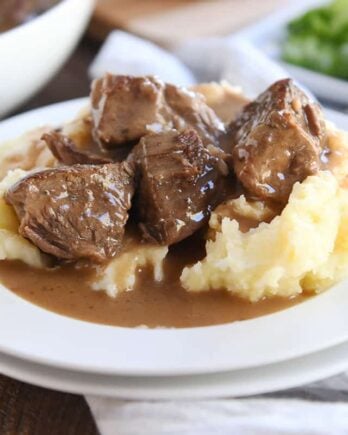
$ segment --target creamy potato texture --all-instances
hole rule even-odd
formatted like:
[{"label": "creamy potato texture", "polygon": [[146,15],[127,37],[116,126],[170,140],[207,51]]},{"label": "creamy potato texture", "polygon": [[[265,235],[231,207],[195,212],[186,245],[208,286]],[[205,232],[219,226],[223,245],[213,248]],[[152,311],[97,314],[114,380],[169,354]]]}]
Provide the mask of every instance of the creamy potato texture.
[{"label": "creamy potato texture", "polygon": [[3,196],[7,189],[13,185],[17,181],[24,177],[28,173],[20,169],[15,169],[17,170],[10,171],[4,179],[0,183],[0,260],[20,260],[33,267],[45,267],[45,255],[41,253],[37,247],[21,236],[18,232],[19,223],[13,209],[5,201]]},{"label": "creamy potato texture", "polygon": [[22,169],[27,171],[38,168],[43,168],[54,167],[58,163],[44,142],[40,140],[41,136],[50,130],[50,128],[44,127],[42,128],[36,129],[24,134],[18,138],[4,142],[0,144],[0,179],[5,177],[9,170],[14,169]]},{"label": "creamy potato texture", "polygon": [[[317,293],[324,290],[336,282],[348,276],[348,192],[345,187],[346,181],[347,156],[348,143],[346,135],[334,130],[330,126],[330,140],[339,152],[337,163],[333,171],[322,171],[317,175],[308,177],[304,182],[295,184],[287,204],[282,213],[268,223],[263,223],[245,233],[241,231],[238,221],[232,218],[219,216],[216,211],[212,214],[209,225],[214,230],[215,238],[206,242],[207,255],[202,261],[184,269],[181,278],[182,285],[189,291],[201,291],[224,288],[232,293],[252,301],[257,301],[265,297],[278,296],[290,297],[303,292]],[[248,203],[243,196],[231,202],[231,209],[238,210],[239,215],[249,218],[265,211]]]},{"label": "creamy potato texture", "polygon": [[40,128],[29,132],[15,139],[4,142],[0,145],[0,234],[0,260],[20,260],[33,267],[45,267],[47,258],[37,247],[21,236],[18,232],[19,222],[13,209],[4,201],[4,194],[8,188],[27,175],[32,170],[55,166],[56,160],[51,153],[40,139],[43,133],[49,130],[49,128]]},{"label": "creamy potato texture", "polygon": [[136,274],[140,267],[151,266],[155,281],[160,281],[164,278],[163,263],[168,251],[168,246],[162,246],[142,245],[144,246],[131,247],[127,249],[113,260],[103,269],[99,270],[98,276],[96,280],[92,285],[92,289],[105,291],[111,297],[115,297],[119,292],[132,290],[136,282]]}]

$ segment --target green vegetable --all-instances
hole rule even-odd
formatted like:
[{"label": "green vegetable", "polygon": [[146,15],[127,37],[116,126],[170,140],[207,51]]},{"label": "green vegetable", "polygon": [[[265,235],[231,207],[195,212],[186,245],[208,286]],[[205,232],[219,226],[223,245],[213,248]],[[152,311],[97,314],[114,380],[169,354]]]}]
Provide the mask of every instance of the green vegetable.
[{"label": "green vegetable", "polygon": [[345,79],[348,79],[348,0],[336,0],[326,6],[313,9],[307,12],[302,16],[292,21],[288,25],[288,34],[282,48],[282,59],[290,63],[301,66],[330,75]]}]

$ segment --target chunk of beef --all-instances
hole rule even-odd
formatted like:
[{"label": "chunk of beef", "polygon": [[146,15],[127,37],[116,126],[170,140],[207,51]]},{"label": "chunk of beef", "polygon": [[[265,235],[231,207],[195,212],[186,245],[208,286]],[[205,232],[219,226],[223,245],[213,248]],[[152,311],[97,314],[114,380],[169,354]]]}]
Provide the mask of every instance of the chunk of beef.
[{"label": "chunk of beef", "polygon": [[143,136],[151,131],[156,132],[172,129],[182,130],[188,127],[194,127],[205,144],[217,144],[219,135],[224,131],[224,126],[212,109],[208,107],[201,95],[172,85],[168,85],[153,77],[136,77],[108,74],[93,83],[91,96],[92,104],[92,113],[94,125],[94,135],[99,144],[106,148],[113,148],[130,141],[138,141]]},{"label": "chunk of beef", "polygon": [[224,193],[224,179],[228,172],[227,166],[219,156],[219,152],[215,155],[204,147],[197,133],[193,130],[187,130],[180,133],[173,131],[157,134],[150,134],[143,137],[132,153],[133,158],[136,163],[139,177],[139,185],[136,197],[136,207],[141,227],[145,238],[154,240],[162,244],[173,244],[189,236],[204,225],[209,218],[211,210],[221,201]]},{"label": "chunk of beef", "polygon": [[87,149],[78,149],[74,141],[67,136],[62,134],[58,131],[53,131],[43,135],[41,140],[44,140],[54,156],[58,159],[57,160],[65,165],[84,164],[103,164],[112,162],[112,158],[106,155],[96,154]]},{"label": "chunk of beef", "polygon": [[102,164],[112,162],[116,162],[125,160],[134,145],[126,144],[111,150],[104,150],[95,141],[92,134],[92,123],[90,111],[86,111],[72,122],[66,124],[60,129],[48,132],[42,138],[57,160],[64,165],[83,164]]},{"label": "chunk of beef", "polygon": [[141,77],[115,76],[108,74],[102,78],[95,81],[92,86],[91,98],[92,106],[92,113],[94,124],[94,133],[97,140],[107,148],[123,144],[130,141],[136,140],[148,132],[146,126],[156,122],[161,123],[164,121],[159,111],[161,104],[161,100],[163,84],[158,80],[146,77]]},{"label": "chunk of beef", "polygon": [[134,174],[131,165],[127,162],[108,164],[99,166],[89,165],[78,165],[71,167],[64,167],[38,172],[21,180],[6,193],[6,201],[13,206],[20,220],[19,232],[43,251],[62,259],[73,260],[84,258],[100,262],[117,254],[121,247],[123,237],[134,190]]},{"label": "chunk of beef", "polygon": [[230,126],[231,141],[234,146],[233,153],[234,168],[237,176],[247,190],[256,197],[275,200],[281,202],[286,202],[295,182],[304,180],[308,175],[315,174],[320,168],[320,155],[324,148],[325,136],[325,126],[322,114],[319,107],[310,101],[304,93],[288,78],[275,83],[270,87],[255,100],[246,106],[241,114]]},{"label": "chunk of beef", "polygon": [[169,108],[167,119],[167,123],[172,128],[181,131],[187,128],[194,128],[200,137],[204,145],[219,145],[219,138],[225,131],[225,127],[223,123],[217,116],[213,110],[207,105],[204,98],[201,94],[179,87],[169,84],[165,85],[165,100]]}]

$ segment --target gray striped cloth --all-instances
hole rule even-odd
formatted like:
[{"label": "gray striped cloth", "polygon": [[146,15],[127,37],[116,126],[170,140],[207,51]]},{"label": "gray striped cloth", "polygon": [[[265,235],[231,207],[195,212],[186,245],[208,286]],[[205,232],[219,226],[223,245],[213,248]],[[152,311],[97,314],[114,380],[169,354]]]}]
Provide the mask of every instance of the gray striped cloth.
[{"label": "gray striped cloth", "polygon": [[348,373],[334,377],[299,388],[247,398],[235,399],[222,399],[195,401],[128,401],[91,397],[86,397],[101,434],[102,435],[257,435],[339,435],[348,434]]}]

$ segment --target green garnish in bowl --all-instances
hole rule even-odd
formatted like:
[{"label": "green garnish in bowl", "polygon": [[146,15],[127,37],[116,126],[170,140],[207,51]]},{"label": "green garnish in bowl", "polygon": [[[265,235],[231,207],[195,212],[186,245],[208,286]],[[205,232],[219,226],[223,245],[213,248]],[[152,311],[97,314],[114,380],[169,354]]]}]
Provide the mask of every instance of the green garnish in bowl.
[{"label": "green garnish in bowl", "polygon": [[282,59],[287,62],[336,77],[348,79],[348,0],[336,0],[328,5],[310,10],[300,17],[291,21],[288,25],[288,34],[282,48]]}]

